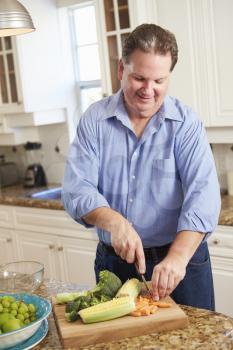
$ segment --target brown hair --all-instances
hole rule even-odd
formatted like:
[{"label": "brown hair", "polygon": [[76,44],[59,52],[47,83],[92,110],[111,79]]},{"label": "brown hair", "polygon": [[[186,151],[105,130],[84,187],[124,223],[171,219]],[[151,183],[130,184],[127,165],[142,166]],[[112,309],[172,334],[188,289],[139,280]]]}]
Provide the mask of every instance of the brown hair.
[{"label": "brown hair", "polygon": [[153,24],[142,24],[135,28],[124,41],[122,52],[122,57],[125,62],[129,64],[130,56],[134,50],[138,49],[144,52],[151,52],[158,53],[164,55],[170,52],[172,60],[172,64],[170,70],[172,71],[178,59],[178,48],[175,36],[173,33],[157,25]]}]

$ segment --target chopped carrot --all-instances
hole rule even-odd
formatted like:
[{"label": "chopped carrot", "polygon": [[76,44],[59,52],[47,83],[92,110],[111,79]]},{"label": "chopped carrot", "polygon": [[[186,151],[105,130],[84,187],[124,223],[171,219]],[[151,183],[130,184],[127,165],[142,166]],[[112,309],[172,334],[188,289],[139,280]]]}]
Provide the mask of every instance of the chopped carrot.
[{"label": "chopped carrot", "polygon": [[159,308],[167,308],[172,306],[172,304],[167,302],[159,301],[155,301],[149,296],[138,296],[136,300],[136,310],[131,313],[130,314],[130,315],[135,317],[144,316],[148,316],[155,313],[158,309]]}]

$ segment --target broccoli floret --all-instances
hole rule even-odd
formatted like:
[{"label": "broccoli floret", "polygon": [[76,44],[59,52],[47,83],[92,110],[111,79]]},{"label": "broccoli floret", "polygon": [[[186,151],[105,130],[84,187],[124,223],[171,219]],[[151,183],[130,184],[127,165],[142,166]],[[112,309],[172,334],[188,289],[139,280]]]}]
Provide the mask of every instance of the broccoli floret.
[{"label": "broccoli floret", "polygon": [[104,295],[105,296],[111,298],[113,298],[122,285],[122,283],[120,279],[113,273],[107,270],[101,270],[99,274],[99,281],[98,283],[91,291],[95,296],[100,297]]},{"label": "broccoli floret", "polygon": [[76,321],[79,317],[78,313],[76,311],[72,311],[68,313],[65,313],[65,318],[68,322],[72,322]]},{"label": "broccoli floret", "polygon": [[80,301],[78,298],[77,300],[69,302],[66,305],[65,311],[66,313],[70,313],[70,312],[74,311],[78,312],[79,310],[80,305]]}]

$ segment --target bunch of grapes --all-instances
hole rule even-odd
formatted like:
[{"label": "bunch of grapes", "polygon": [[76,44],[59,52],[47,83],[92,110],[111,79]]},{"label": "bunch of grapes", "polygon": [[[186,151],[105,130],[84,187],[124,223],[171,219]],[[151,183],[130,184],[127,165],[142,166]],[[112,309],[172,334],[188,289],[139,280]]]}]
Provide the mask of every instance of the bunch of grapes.
[{"label": "bunch of grapes", "polygon": [[6,296],[0,297],[0,334],[15,330],[27,325],[36,320],[36,312],[37,310],[34,304],[30,303],[31,304],[27,304],[22,300],[16,300],[14,297],[5,295]]}]

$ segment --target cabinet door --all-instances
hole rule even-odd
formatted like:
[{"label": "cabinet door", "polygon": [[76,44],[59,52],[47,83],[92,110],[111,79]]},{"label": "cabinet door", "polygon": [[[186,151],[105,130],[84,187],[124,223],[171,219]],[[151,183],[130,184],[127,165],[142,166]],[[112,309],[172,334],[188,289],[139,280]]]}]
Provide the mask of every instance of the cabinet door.
[{"label": "cabinet door", "polygon": [[131,22],[129,4],[129,0],[106,0],[102,1],[100,0],[96,2],[98,14],[100,15],[100,27],[101,37],[103,42],[102,53],[102,57],[105,61],[101,70],[105,73],[107,82],[106,87],[108,95],[115,92],[120,88],[120,82],[118,79],[117,70],[118,72],[118,62],[121,55],[122,45],[125,39],[131,31]]},{"label": "cabinet door", "polygon": [[59,270],[57,268],[57,261],[56,244],[57,242],[56,237],[48,234],[44,234],[30,231],[26,232],[16,230],[19,249],[20,258],[24,260],[33,260],[38,261],[44,264],[45,270],[45,278],[60,278]]},{"label": "cabinet door", "polygon": [[12,104],[16,104],[19,102],[17,82],[16,78],[15,65],[15,53],[13,47],[13,41],[12,37],[4,37],[0,39],[0,107],[8,106]]},{"label": "cabinet door", "polygon": [[216,310],[218,312],[220,312],[232,317],[233,317],[233,297],[232,299],[233,291],[233,259],[226,258],[222,257],[212,256],[211,259],[213,270],[213,274],[215,294]]},{"label": "cabinet door", "polygon": [[94,286],[95,284],[94,264],[97,242],[92,240],[77,238],[59,238],[58,252],[59,254],[60,268],[62,275],[62,280],[69,282],[73,282],[87,286]]},{"label": "cabinet door", "polygon": [[18,256],[16,248],[16,240],[14,235],[12,231],[9,229],[0,228],[0,264],[4,264],[10,262],[18,260]]}]

